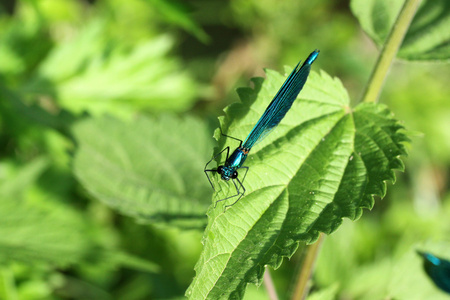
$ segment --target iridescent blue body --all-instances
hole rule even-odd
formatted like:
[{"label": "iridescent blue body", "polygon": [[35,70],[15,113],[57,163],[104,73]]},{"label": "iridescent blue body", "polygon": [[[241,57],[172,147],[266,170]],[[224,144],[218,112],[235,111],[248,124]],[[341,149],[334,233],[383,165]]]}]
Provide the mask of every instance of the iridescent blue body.
[{"label": "iridescent blue body", "polygon": [[[227,181],[232,179],[235,186],[237,194],[217,201],[216,203],[240,195],[238,199],[230,206],[237,202],[241,198],[245,192],[245,187],[242,185],[249,168],[243,166],[249,152],[253,146],[259,142],[277,126],[284,117],[306,82],[312,64],[318,56],[319,50],[314,50],[300,67],[300,61],[283,84],[263,114],[247,137],[243,143],[240,139],[232,138],[241,142],[239,147],[229,156],[229,147],[225,148],[207,163],[204,170],[212,187],[214,188],[208,175],[207,172],[216,172],[220,175],[222,179]],[[216,169],[207,169],[208,164],[224,151],[227,151],[227,157],[224,165],[220,166]],[[247,169],[242,182],[238,178],[238,169]],[[239,185],[234,182],[235,178]]]},{"label": "iridescent blue body", "polygon": [[220,174],[222,179],[227,181],[231,178],[232,178],[234,173],[238,170],[237,169],[241,168],[247,157],[248,153],[250,149],[245,148],[241,147],[238,147],[226,160],[224,165],[218,173]]},{"label": "iridescent blue body", "polygon": [[426,252],[418,252],[424,259],[424,268],[426,272],[436,285],[444,291],[450,294],[450,261],[449,261]]}]

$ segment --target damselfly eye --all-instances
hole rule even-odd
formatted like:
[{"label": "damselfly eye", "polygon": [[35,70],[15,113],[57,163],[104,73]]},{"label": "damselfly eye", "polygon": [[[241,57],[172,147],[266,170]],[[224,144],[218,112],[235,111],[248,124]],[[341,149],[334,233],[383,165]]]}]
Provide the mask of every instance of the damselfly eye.
[{"label": "damselfly eye", "polygon": [[238,172],[236,171],[234,171],[231,177],[233,179],[237,178],[238,176]]},{"label": "damselfly eye", "polygon": [[217,173],[221,174],[223,169],[223,166],[219,166],[217,169]]}]

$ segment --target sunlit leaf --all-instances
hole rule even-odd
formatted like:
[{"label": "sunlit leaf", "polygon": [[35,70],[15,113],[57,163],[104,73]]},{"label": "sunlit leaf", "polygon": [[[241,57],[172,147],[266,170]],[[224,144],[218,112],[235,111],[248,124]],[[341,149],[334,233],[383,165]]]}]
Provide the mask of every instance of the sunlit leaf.
[{"label": "sunlit leaf", "polygon": [[40,66],[36,76],[25,88],[31,92],[50,95],[64,108],[76,113],[87,111],[97,115],[106,112],[116,115],[129,116],[139,110],[164,111],[164,110],[183,111],[192,106],[198,91],[196,84],[183,68],[177,59],[171,57],[168,53],[173,47],[173,39],[166,35],[161,35],[137,44],[133,49],[124,49],[123,45],[110,40],[105,35],[105,23],[97,20],[88,24],[71,40],[62,42],[54,48]]},{"label": "sunlit leaf", "polygon": [[[284,257],[290,257],[296,250],[300,241],[311,243],[316,240],[320,232],[331,233],[341,224],[343,216],[355,220],[361,216],[363,208],[372,208],[374,194],[383,197],[386,191],[386,181],[395,181],[393,169],[403,169],[403,165],[398,156],[406,153],[402,144],[408,138],[398,130],[402,128],[384,105],[359,105],[353,111],[349,106],[348,95],[339,80],[332,78],[324,72],[318,73],[312,72],[300,96],[277,129],[251,151],[245,165],[250,167],[244,184],[248,190],[242,199],[224,212],[223,205],[230,204],[225,201],[208,210],[209,222],[203,238],[204,249],[196,267],[197,275],[186,294],[192,299],[241,299],[247,283],[261,284],[265,264],[278,268]],[[225,110],[225,117],[221,119],[222,127],[227,135],[243,139],[259,118],[285,78],[276,72],[267,71],[267,80],[253,79],[254,89],[246,88],[238,90],[242,102],[232,105]],[[234,193],[233,187],[214,176],[214,184],[221,187],[212,200],[222,199]],[[219,143],[222,148],[226,144],[237,146],[235,141],[221,138]]]}]

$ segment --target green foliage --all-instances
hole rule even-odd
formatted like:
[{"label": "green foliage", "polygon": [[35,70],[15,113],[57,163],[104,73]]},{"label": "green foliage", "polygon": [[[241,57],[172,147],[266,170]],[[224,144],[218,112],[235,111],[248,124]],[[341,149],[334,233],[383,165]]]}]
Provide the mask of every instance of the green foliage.
[{"label": "green foliage", "polygon": [[197,120],[189,117],[181,119],[167,115],[159,118],[141,118],[125,123],[113,118],[85,119],[74,126],[74,135],[79,145],[74,162],[74,170],[77,177],[86,189],[96,198],[125,214],[146,222],[166,223],[189,227],[198,227],[203,225],[205,221],[204,213],[206,209],[210,192],[201,168],[212,146],[206,139],[207,134],[204,125]]},{"label": "green foliage", "polygon": [[151,0],[151,3],[167,22],[177,25],[196,36],[200,41],[205,42],[209,42],[209,37],[201,27],[197,25],[189,15],[189,11],[183,4],[183,2],[179,2],[171,0],[169,1],[165,0]]},{"label": "green foliage", "polygon": [[[306,244],[314,242],[321,231],[327,234],[312,280],[311,299],[439,299],[444,297],[423,272],[417,249],[448,258],[449,215],[448,170],[448,125],[450,106],[447,100],[449,71],[444,65],[393,64],[380,100],[387,105],[349,104],[360,94],[377,57],[376,49],[362,37],[349,8],[344,2],[325,0],[311,2],[262,0],[209,1],[117,0],[93,1],[19,0],[0,4],[0,299],[183,299],[188,287],[192,299],[270,299],[266,290],[247,283],[260,283],[267,264],[281,299],[287,299],[298,283],[296,276]],[[235,186],[211,176],[217,192],[214,196],[202,169],[207,161],[226,146],[237,147],[237,140],[223,138],[216,129],[216,149],[210,138],[223,107],[227,107],[219,122],[224,134],[244,139],[286,77],[267,69],[267,79],[252,78],[253,87],[237,89],[241,101],[237,104],[229,87],[242,85],[265,65],[277,70],[282,63],[291,64],[316,47],[322,51],[312,70],[323,69],[327,72],[312,72],[302,93],[278,128],[252,150],[245,166],[251,167],[245,180],[246,196],[224,212],[223,205],[232,204],[233,198],[214,206],[217,200],[232,194]],[[418,61],[445,61],[449,59],[449,6],[445,0],[423,1],[397,57]],[[382,48],[404,1],[351,1],[351,8],[363,29]],[[406,172],[386,194],[386,181],[395,182],[394,170],[402,170],[407,138],[391,111],[410,129],[417,131],[406,165]],[[362,217],[363,207],[374,210]],[[374,198],[387,198],[374,206]]]},{"label": "green foliage", "polygon": [[[319,286],[327,286],[339,283],[340,289],[353,299],[382,299],[386,298],[407,299],[448,299],[446,295],[438,290],[423,271],[422,260],[416,252],[418,250],[440,253],[443,257],[450,257],[449,245],[445,238],[449,233],[449,229],[442,220],[448,215],[450,206],[446,205],[442,210],[426,215],[419,216],[411,209],[406,209],[401,200],[390,208],[389,213],[384,215],[380,219],[370,218],[358,223],[362,226],[355,226],[351,222],[346,222],[331,236],[326,239],[319,257],[315,279]],[[398,243],[392,244],[393,240],[397,239]]]},{"label": "green foliage", "polygon": [[[444,81],[440,80],[436,80],[436,78],[446,77],[447,65],[438,66],[434,65],[432,69],[428,68],[421,64],[416,64],[412,66],[408,66],[411,75],[397,82],[388,83],[385,90],[387,95],[386,101],[390,108],[395,111],[398,118],[408,124],[408,129],[417,132],[421,137],[414,140],[415,150],[410,154],[414,156],[428,155],[433,164],[450,163],[450,131],[446,129],[450,127],[450,105],[448,105],[448,100],[444,95],[450,94],[450,86]],[[392,77],[402,77],[403,68],[392,70]],[[409,93],[404,93],[406,88]]]},{"label": "green foliage", "polygon": [[[75,113],[79,113],[86,110],[96,114],[101,114],[106,112],[127,116],[138,110],[166,110],[183,111],[190,107],[196,93],[196,85],[187,75],[185,71],[179,71],[180,67],[177,60],[166,56],[173,45],[172,39],[166,35],[159,36],[137,45],[133,49],[127,50],[116,44],[104,39],[105,31],[101,22],[95,22],[87,25],[85,29],[80,32],[78,37],[68,42],[63,42],[54,48],[47,58],[41,64],[35,79],[25,87],[33,92],[56,95],[61,106]],[[62,73],[57,66],[62,64],[66,65]],[[185,93],[179,94],[180,89]]]},{"label": "green foliage", "polygon": [[48,207],[43,207],[37,204],[24,201],[22,194],[27,187],[32,184],[48,165],[48,160],[41,158],[35,160],[27,166],[21,169],[0,186],[0,194],[1,198],[0,205],[0,264],[6,264],[12,260],[24,261],[30,263],[45,262],[58,265],[64,265],[78,261],[87,254],[89,241],[82,234],[86,229],[80,216],[66,208],[52,206]]},{"label": "green foliage", "polygon": [[[437,61],[450,59],[450,32],[448,29],[450,26],[450,3],[445,0],[424,0],[413,21],[398,53],[398,57],[414,61]],[[379,46],[383,45],[391,29],[402,6],[405,1],[401,0],[390,1],[388,0],[351,0],[351,7],[352,11],[359,21],[364,30],[374,41]]]},{"label": "green foliage", "polygon": [[[203,238],[204,250],[196,267],[197,275],[187,293],[191,299],[242,298],[247,282],[261,283],[265,264],[278,268],[284,257],[291,257],[297,248],[300,241],[311,243],[317,239],[319,232],[331,233],[341,224],[343,216],[355,220],[361,216],[363,208],[372,208],[374,195],[384,197],[386,190],[385,181],[395,182],[394,169],[404,169],[398,156],[406,153],[402,144],[408,139],[400,132],[401,127],[384,105],[359,105],[351,113],[347,94],[339,80],[332,78],[323,71],[319,74],[312,72],[306,86],[278,129],[251,151],[247,165],[250,169],[245,181],[246,195],[238,202],[224,212],[221,205],[208,211],[209,221]],[[239,89],[242,103],[232,104],[226,111],[226,116],[221,121],[227,135],[242,136],[244,132],[249,132],[256,121],[251,121],[261,115],[286,77],[268,70],[266,80],[253,79],[254,89]],[[213,197],[217,200],[225,198],[230,192],[232,185],[223,188]],[[222,184],[215,176],[215,185]],[[224,145],[224,138],[218,145]]]},{"label": "green foliage", "polygon": [[70,263],[78,262],[87,252],[86,239],[83,235],[83,225],[82,220],[78,219],[67,210],[53,210],[43,209],[13,198],[4,198],[0,203],[1,220],[0,263],[4,264],[12,260],[17,260],[32,263],[44,262],[59,265],[66,265]]},{"label": "green foliage", "polygon": [[[3,76],[8,75],[15,76],[19,76],[31,71],[40,60],[48,52],[51,47],[52,42],[47,35],[43,34],[42,23],[30,11],[30,7],[26,5],[23,6],[18,4],[19,11],[15,17],[9,18],[2,13],[0,23],[0,54],[2,58],[0,61],[0,71]],[[16,83],[18,77],[13,77],[13,83]],[[33,49],[33,51],[28,50]]]},{"label": "green foliage", "polygon": [[310,300],[334,300],[336,297],[338,288],[339,287],[335,284],[329,287],[324,289],[324,290],[313,293],[306,299]]}]

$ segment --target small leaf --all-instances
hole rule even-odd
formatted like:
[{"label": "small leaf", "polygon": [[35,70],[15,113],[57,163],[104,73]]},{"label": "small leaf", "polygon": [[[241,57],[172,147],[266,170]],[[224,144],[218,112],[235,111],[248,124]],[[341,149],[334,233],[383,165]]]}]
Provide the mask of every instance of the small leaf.
[{"label": "small leaf", "polygon": [[[448,294],[436,287],[432,280],[429,278],[424,269],[423,260],[416,252],[417,245],[391,263],[391,268],[389,276],[390,279],[386,288],[386,294],[384,298],[399,299],[410,299],[414,300],[427,299],[448,299]],[[432,253],[446,257],[450,257],[450,245],[448,241],[437,243],[427,242],[427,249],[440,249],[440,251],[435,251]]]},{"label": "small leaf", "polygon": [[313,293],[307,297],[307,300],[332,300],[336,299],[338,293],[338,289],[339,285],[338,284],[334,284],[330,286],[321,290],[317,291]]},{"label": "small leaf", "polygon": [[[44,158],[34,159],[29,165],[19,169],[17,173],[9,177],[0,187],[0,263],[5,264],[15,260],[34,264],[40,262],[55,264],[60,266],[80,262],[88,253],[91,248],[91,241],[85,237],[86,231],[85,223],[76,212],[63,206],[53,205],[44,206],[30,201],[25,201],[22,194],[25,187],[35,182],[39,176],[48,165],[48,160]],[[21,183],[21,189],[16,188]]]},{"label": "small leaf", "polygon": [[[450,59],[450,23],[450,2],[446,0],[424,0],[417,12],[406,35],[397,57],[409,60],[424,60],[428,61],[437,60],[446,60]],[[405,0],[351,0],[351,6],[352,12],[358,19],[363,29],[374,41],[379,47],[383,44],[387,37]]]},{"label": "small leaf", "polygon": [[24,188],[28,186],[35,182],[40,175],[48,168],[49,164],[49,159],[45,157],[39,157],[30,162],[19,170],[14,176],[9,176],[6,178],[1,178],[2,180],[0,183],[0,196],[4,198],[7,197],[16,197],[22,193],[26,189]]},{"label": "small leaf", "polygon": [[192,34],[198,39],[204,43],[209,41],[209,36],[205,32],[199,25],[195,23],[188,13],[187,8],[183,2],[178,2],[171,0],[151,0],[151,3],[155,9],[156,8],[158,12],[167,22],[172,23],[179,26]]},{"label": "small leaf", "polygon": [[44,262],[63,266],[82,261],[91,249],[85,236],[85,229],[82,219],[67,210],[61,209],[44,209],[14,198],[2,198],[0,202],[0,263],[7,263],[16,260],[31,263]]},{"label": "small leaf", "polygon": [[77,36],[72,39],[56,44],[52,50],[45,59],[39,66],[38,72],[40,77],[57,82],[63,82],[75,76],[84,70],[89,63],[89,61],[102,52],[103,44],[106,44],[103,29],[105,25],[104,22],[98,21],[94,22],[91,22],[81,29]]},{"label": "small leaf", "polygon": [[206,127],[194,118],[188,117],[181,120],[171,116],[163,116],[157,119],[139,118],[127,124],[113,118],[92,118],[82,121],[75,126],[74,133],[79,146],[76,152],[74,164],[75,175],[88,192],[99,200],[127,215],[132,216],[144,222],[155,222],[187,227],[198,227],[204,225],[206,220],[204,216],[211,191],[202,171],[211,151],[211,145],[208,141]]},{"label": "small leaf", "polygon": [[176,111],[183,111],[192,106],[198,91],[196,84],[182,67],[177,59],[170,56],[169,52],[173,46],[173,39],[166,35],[155,37],[137,45],[132,49],[124,49],[124,45],[108,40],[105,36],[104,24],[100,22],[91,22],[74,39],[57,45],[40,66],[36,76],[25,88],[29,91],[51,95],[64,108],[75,113],[86,111],[98,115],[106,113],[128,117],[137,111],[144,110],[161,111],[165,110]]},{"label": "small leaf", "polygon": [[108,251],[103,249],[97,249],[98,253],[98,257],[101,259],[102,263],[106,263],[110,266],[121,266],[140,271],[152,273],[157,273],[161,271],[161,267],[153,262],[147,260],[119,250],[112,251]]},{"label": "small leaf", "polygon": [[[221,202],[215,209],[212,205],[208,211],[209,221],[203,239],[204,248],[196,267],[196,276],[186,294],[192,299],[241,299],[248,283],[261,283],[265,265],[279,267],[284,257],[291,257],[301,241],[311,243],[318,239],[319,232],[332,233],[341,224],[343,216],[355,220],[361,216],[363,208],[373,208],[373,195],[384,196],[386,191],[385,180],[395,181],[392,169],[403,169],[398,157],[405,153],[402,143],[408,139],[398,130],[402,128],[383,105],[359,105],[353,112],[349,107],[348,94],[339,80],[332,78],[324,72],[318,73],[312,72],[302,92],[276,130],[251,150],[245,165],[250,167],[245,181],[246,195],[224,212],[223,205],[233,203],[233,199]],[[250,131],[286,78],[269,69],[266,80],[253,79],[254,89],[245,88],[238,90],[242,103],[235,103],[225,109],[225,116],[221,118],[221,127],[227,135],[243,139]],[[213,202],[232,195],[235,191],[233,185],[220,180],[216,174],[212,179],[214,185],[220,187],[213,198]],[[225,143],[237,147],[237,142],[230,139],[221,138],[218,144],[224,148]]]}]

